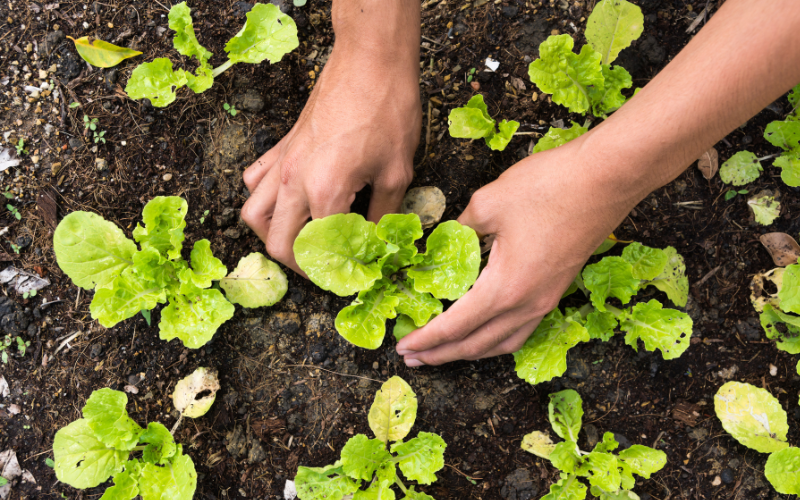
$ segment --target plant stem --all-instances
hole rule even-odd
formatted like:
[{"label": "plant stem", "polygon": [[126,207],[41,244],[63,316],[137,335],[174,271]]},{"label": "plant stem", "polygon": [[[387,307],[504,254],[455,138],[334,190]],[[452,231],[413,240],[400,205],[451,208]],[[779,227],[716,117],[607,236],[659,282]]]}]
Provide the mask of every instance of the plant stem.
[{"label": "plant stem", "polygon": [[612,313],[615,317],[619,318],[619,317],[623,312],[623,310],[617,308],[611,305],[606,303],[605,306],[608,311]]},{"label": "plant stem", "polygon": [[146,445],[142,445],[134,447],[131,451],[143,451],[146,447]]},{"label": "plant stem", "polygon": [[181,423],[183,418],[183,415],[182,412],[178,419],[175,423],[170,431],[170,434],[173,435]]},{"label": "plant stem", "polygon": [[395,483],[401,490],[405,495],[407,493],[407,489],[399,478],[400,477],[396,477],[395,482]]},{"label": "plant stem", "polygon": [[588,302],[577,311],[581,314],[581,317],[585,319],[590,313],[595,312],[595,309],[591,302]]},{"label": "plant stem", "polygon": [[212,77],[216,78],[218,76],[224,72],[231,67],[234,63],[230,60],[229,60],[213,70],[212,73]]},{"label": "plant stem", "polygon": [[759,158],[757,158],[757,161],[764,161],[775,157],[780,155],[782,153],[778,153],[776,154],[769,155]]},{"label": "plant stem", "polygon": [[514,136],[523,135],[538,135],[542,134],[540,132],[530,131],[528,132],[516,132],[513,134]]}]

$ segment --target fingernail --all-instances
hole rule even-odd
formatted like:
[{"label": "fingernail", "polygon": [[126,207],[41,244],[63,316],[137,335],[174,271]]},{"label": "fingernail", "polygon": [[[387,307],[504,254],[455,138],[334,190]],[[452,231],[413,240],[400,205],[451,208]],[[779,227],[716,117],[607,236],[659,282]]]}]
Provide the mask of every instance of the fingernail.
[{"label": "fingernail", "polygon": [[415,351],[404,349],[398,349],[397,351],[398,355],[403,356],[404,356],[416,353],[415,352]]},{"label": "fingernail", "polygon": [[425,364],[421,361],[417,359],[407,359],[406,358],[405,363],[408,367],[415,367],[424,366]]}]

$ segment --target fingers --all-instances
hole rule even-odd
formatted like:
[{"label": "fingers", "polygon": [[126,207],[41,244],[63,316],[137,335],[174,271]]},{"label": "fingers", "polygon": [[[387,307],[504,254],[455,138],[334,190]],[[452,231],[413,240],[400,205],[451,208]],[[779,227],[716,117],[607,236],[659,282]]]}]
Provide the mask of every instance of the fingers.
[{"label": "fingers", "polygon": [[309,209],[303,197],[293,190],[289,189],[283,189],[278,194],[275,212],[269,227],[265,242],[268,253],[275,259],[294,270],[303,277],[307,276],[299,268],[294,258],[293,245],[298,234],[306,223],[310,215]]},{"label": "fingers", "polygon": [[251,194],[255,191],[267,173],[269,172],[279,159],[282,140],[258,159],[249,167],[243,173],[243,178],[244,182]]},{"label": "fingers", "polygon": [[486,358],[513,353],[521,349],[527,340],[533,333],[540,322],[542,318],[537,318],[526,323],[510,336],[492,349],[483,354],[481,358]]},{"label": "fingers", "polygon": [[504,344],[512,335],[516,335],[520,328],[520,315],[515,312],[507,312],[492,319],[474,331],[461,340],[440,345],[430,350],[405,356],[405,361],[408,366],[437,365],[463,359],[473,360],[485,357],[498,346]]},{"label": "fingers", "polygon": [[270,170],[257,186],[242,208],[241,217],[262,241],[266,242],[270,227],[270,222],[272,218],[278,195],[280,181],[278,167]]},{"label": "fingers", "polygon": [[413,169],[410,165],[396,168],[391,168],[387,169],[387,176],[376,180],[373,185],[373,190],[368,211],[368,220],[377,223],[383,215],[390,213],[399,213],[402,202],[407,188],[413,178]]}]

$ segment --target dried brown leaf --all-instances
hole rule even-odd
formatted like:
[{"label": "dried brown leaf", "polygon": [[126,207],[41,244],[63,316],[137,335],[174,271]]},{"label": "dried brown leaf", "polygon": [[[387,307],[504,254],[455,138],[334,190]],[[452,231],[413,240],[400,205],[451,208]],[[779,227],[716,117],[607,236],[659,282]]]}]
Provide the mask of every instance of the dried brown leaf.
[{"label": "dried brown leaf", "polygon": [[717,172],[719,167],[718,158],[718,153],[716,149],[712,147],[701,156],[698,160],[698,167],[706,180],[711,180]]},{"label": "dried brown leaf", "polygon": [[793,264],[797,263],[800,256],[800,244],[788,234],[780,232],[774,232],[765,234],[760,237],[761,242],[770,254],[776,266],[784,267]]}]

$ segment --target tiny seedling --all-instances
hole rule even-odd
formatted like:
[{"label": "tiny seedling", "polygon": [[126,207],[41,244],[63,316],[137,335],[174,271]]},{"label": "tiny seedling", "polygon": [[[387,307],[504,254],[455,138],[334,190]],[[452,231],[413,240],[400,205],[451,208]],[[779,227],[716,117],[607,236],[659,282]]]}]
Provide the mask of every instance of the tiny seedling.
[{"label": "tiny seedling", "polygon": [[258,64],[266,60],[276,64],[285,55],[298,47],[297,27],[292,18],[285,14],[275,5],[256,3],[246,15],[247,19],[243,27],[225,46],[229,59],[217,68],[211,67],[209,60],[213,54],[200,44],[194,31],[190,9],[184,1],[173,6],[168,13],[169,28],[176,32],[173,41],[174,48],[182,55],[196,59],[199,65],[195,73],[181,69],[173,69],[173,62],[167,58],[158,58],[151,62],[139,65],[132,73],[125,90],[132,99],[148,98],[154,107],[165,107],[177,98],[177,90],[187,85],[194,93],[202,93],[212,86],[215,78],[238,62]]},{"label": "tiny seedling", "polygon": [[200,218],[199,220],[200,224],[204,224],[204,222],[206,218],[209,214],[210,212],[209,210],[205,210],[203,214]]},{"label": "tiny seedling", "polygon": [[47,457],[45,460],[45,465],[48,467],[53,468],[55,467],[55,463],[52,458]]},{"label": "tiny seedling", "polygon": [[11,213],[17,220],[21,220],[22,217],[21,214],[17,208],[10,204],[6,204],[7,208]]},{"label": "tiny seedling", "polygon": [[[178,337],[187,347],[197,348],[207,343],[222,324],[233,316],[235,304],[250,307],[271,306],[282,298],[288,288],[286,276],[278,265],[258,253],[253,253],[242,259],[230,275],[221,260],[214,257],[207,239],[196,241],[190,254],[191,264],[181,257],[188,205],[185,199],[173,197],[154,197],[143,209],[144,226],[139,224],[133,231],[134,240],[141,245],[141,250],[114,224],[93,213],[78,211],[67,215],[56,228],[53,244],[57,263],[76,285],[95,292],[90,308],[92,317],[108,328],[145,310],[151,310],[158,304],[170,303],[161,312],[160,337],[166,341]],[[217,280],[227,295],[210,286]]]},{"label": "tiny seedling", "polygon": [[[779,401],[766,390],[746,383],[733,381],[725,384],[719,389],[714,398],[716,414],[725,430],[741,444],[756,451],[769,454],[765,469],[765,477],[779,493],[785,494],[800,495],[800,448],[790,446],[787,440],[788,427],[786,414]],[[797,372],[800,374],[800,363]]]},{"label": "tiny seedling", "polygon": [[97,128],[99,124],[98,118],[89,118],[86,114],[83,117],[85,134],[91,131],[93,136],[93,141],[96,145],[98,142],[107,143],[104,137],[107,131],[98,131]]},{"label": "tiny seedling", "polygon": [[[59,481],[80,489],[93,488],[113,477],[114,485],[108,488],[102,497],[114,499],[130,499],[140,495],[144,499],[160,499],[191,500],[196,487],[197,476],[192,459],[183,453],[182,445],[174,442],[173,435],[183,417],[197,418],[209,410],[211,403],[192,415],[174,403],[181,415],[171,431],[159,422],[150,422],[144,429],[130,418],[126,410],[127,396],[122,392],[104,388],[92,393],[82,410],[83,418],[74,421],[56,433],[53,444],[55,474]],[[192,374],[178,383],[173,396],[174,402],[186,397],[187,389],[183,383],[196,375]],[[211,395],[202,399],[213,401],[219,386],[218,381],[215,386],[205,386],[202,390],[211,391]],[[200,367],[195,373],[202,371],[216,379],[216,374]],[[143,452],[140,458],[131,458],[131,453]],[[199,394],[191,393],[193,399]]]},{"label": "tiny seedling", "polygon": [[562,471],[560,480],[550,486],[550,492],[542,499],[564,499],[577,500],[586,498],[587,487],[578,478],[587,478],[591,494],[603,500],[639,499],[637,495],[631,491],[636,483],[635,474],[647,479],[666,465],[667,456],[664,452],[642,445],[633,445],[614,454],[619,445],[612,432],[606,432],[591,452],[582,451],[577,444],[583,416],[582,400],[575,390],[565,390],[550,395],[548,408],[549,420],[554,432],[565,441],[554,443],[546,432],[536,431],[524,436],[521,446],[523,450],[550,461],[553,466]]},{"label": "tiny seedling", "polygon": [[360,215],[351,213],[333,215],[310,222],[300,232],[293,246],[295,258],[299,266],[315,284],[340,296],[358,295],[355,301],[338,313],[335,323],[337,331],[348,341],[362,348],[375,349],[382,344],[386,329],[385,321],[400,315],[393,334],[398,340],[442,312],[443,304],[439,299],[456,300],[466,293],[478,277],[480,262],[480,250],[478,238],[474,230],[455,221],[449,221],[438,225],[427,239],[425,254],[419,254],[414,242],[423,235],[420,219],[417,214],[387,214],[376,224],[367,221]]},{"label": "tiny seedling", "polygon": [[14,252],[17,254],[19,254],[21,250],[21,248],[13,242],[6,240],[9,244]]},{"label": "tiny seedling", "polygon": [[12,199],[14,198],[14,194],[10,192],[10,191],[7,187],[3,194],[6,199]]},{"label": "tiny seedling", "polygon": [[142,310],[140,312],[142,316],[145,320],[147,325],[151,327],[151,312],[148,310]]},{"label": "tiny seedling", "polygon": [[71,109],[74,109],[80,106],[80,103],[72,101],[69,105],[70,110]]},{"label": "tiny seedling", "polygon": [[408,500],[435,500],[430,495],[415,491],[414,486],[406,486],[397,471],[397,465],[406,479],[427,485],[437,481],[435,473],[444,467],[444,453],[446,444],[440,435],[420,431],[416,437],[404,442],[416,419],[418,403],[412,388],[400,377],[394,376],[385,383],[377,393],[368,415],[368,423],[376,438],[371,439],[363,434],[358,434],[349,439],[342,449],[340,458],[334,464],[322,467],[299,467],[295,480],[299,500],[339,500],[343,498],[376,499],[395,499],[395,493],[391,488],[396,485]]},{"label": "tiny seedling", "polygon": [[737,194],[742,195],[748,194],[750,190],[744,189],[739,190],[731,189],[725,193],[724,198],[727,201],[729,201],[737,196]]},{"label": "tiny seedling", "polygon": [[470,69],[467,76],[467,82],[469,83],[473,81],[475,73],[476,73],[476,67],[475,69],[474,67]]},{"label": "tiny seedling", "polygon": [[37,295],[37,291],[35,290],[29,290],[31,291],[24,292],[22,296],[23,296],[23,299],[27,299],[35,297]]},{"label": "tiny seedling", "polygon": [[[477,94],[471,98],[467,104],[463,107],[453,109],[448,118],[448,130],[451,136],[456,138],[477,139],[483,138],[488,146],[493,150],[501,151],[505,149],[519,127],[519,122],[503,120],[498,124],[489,114],[482,94]],[[496,123],[499,131],[495,128]]]},{"label": "tiny seedling", "polygon": [[0,487],[5,486],[8,482],[9,481],[5,478],[1,476],[0,477]]},{"label": "tiny seedling", "polygon": [[238,110],[236,110],[235,106],[233,106],[227,103],[224,103],[223,108],[226,112],[227,112],[233,117],[234,117],[238,114]]},{"label": "tiny seedling", "polygon": [[27,149],[25,149],[25,139],[20,137],[17,144],[15,146],[16,152],[18,156],[22,156],[27,154],[29,153]]},{"label": "tiny seedling", "polygon": [[[624,249],[621,256],[608,256],[586,267],[565,293],[564,298],[580,289],[591,301],[580,308],[567,307],[562,310],[557,308],[545,316],[521,349],[514,353],[517,375],[531,384],[543,383],[561,375],[567,370],[567,351],[579,343],[595,339],[608,341],[618,328],[625,333],[625,343],[636,350],[640,339],[648,351],[660,350],[664,360],[676,359],[689,347],[693,324],[692,320],[686,313],[665,307],[657,299],[631,304],[631,300],[642,290],[651,285],[665,293],[671,302],[681,307],[686,305],[688,298],[688,280],[685,275],[685,265],[683,259],[672,246],[663,250],[652,248],[633,242]],[[611,298],[618,299],[622,307],[617,307],[607,302]]]},{"label": "tiny seedling", "polygon": [[20,336],[13,337],[8,333],[0,342],[0,358],[3,364],[8,364],[9,352],[12,345],[16,345],[19,357],[24,357],[30,344],[30,341],[24,341]]}]

